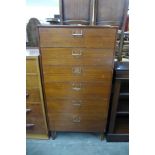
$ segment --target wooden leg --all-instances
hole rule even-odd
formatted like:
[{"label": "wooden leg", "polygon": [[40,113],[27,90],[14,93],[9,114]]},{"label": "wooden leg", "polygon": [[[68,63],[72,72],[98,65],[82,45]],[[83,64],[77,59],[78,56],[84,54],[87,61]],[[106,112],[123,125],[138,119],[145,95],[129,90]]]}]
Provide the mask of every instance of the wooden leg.
[{"label": "wooden leg", "polygon": [[51,131],[51,134],[52,140],[55,140],[56,136],[56,131]]},{"label": "wooden leg", "polygon": [[104,140],[105,136],[104,133],[101,133],[100,135],[100,139],[101,141]]}]

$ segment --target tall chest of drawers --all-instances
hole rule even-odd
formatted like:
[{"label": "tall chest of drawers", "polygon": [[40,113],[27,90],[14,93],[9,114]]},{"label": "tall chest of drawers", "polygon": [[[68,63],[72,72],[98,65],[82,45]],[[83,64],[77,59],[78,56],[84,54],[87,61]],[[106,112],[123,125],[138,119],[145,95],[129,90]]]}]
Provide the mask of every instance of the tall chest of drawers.
[{"label": "tall chest of drawers", "polygon": [[47,105],[47,110],[49,123],[49,127],[51,131],[65,131],[88,132],[104,132],[106,125],[107,116],[108,110],[112,79],[114,59],[114,52],[116,37],[117,27],[106,27],[84,26],[46,26],[40,25],[38,28],[39,31],[41,59],[43,79],[44,83],[45,97]]},{"label": "tall chest of drawers", "polygon": [[39,50],[37,49],[27,49],[26,54],[26,137],[28,138],[47,139],[48,139],[48,134],[47,123],[45,114],[45,110],[43,96],[41,81],[40,75],[39,58]]}]

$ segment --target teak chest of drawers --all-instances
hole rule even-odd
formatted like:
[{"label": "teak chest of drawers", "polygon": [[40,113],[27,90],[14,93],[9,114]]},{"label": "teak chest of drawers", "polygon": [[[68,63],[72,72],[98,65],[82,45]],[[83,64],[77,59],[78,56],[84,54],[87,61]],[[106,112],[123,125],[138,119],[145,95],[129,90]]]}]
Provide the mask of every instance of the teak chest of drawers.
[{"label": "teak chest of drawers", "polygon": [[39,50],[35,49],[27,49],[26,54],[26,133],[27,131],[26,137],[28,138],[47,139],[48,139],[48,133],[46,119],[45,113],[43,96],[42,89],[40,74],[39,63],[39,58],[38,60],[39,54]]},{"label": "teak chest of drawers", "polygon": [[108,110],[112,79],[114,59],[114,52],[116,37],[117,27],[106,27],[84,26],[46,26],[40,25],[38,28],[39,32],[40,42],[40,46],[42,69],[45,93],[45,97],[47,105],[48,118],[49,122],[49,127],[51,131],[65,131],[88,132],[104,132],[106,125],[107,116]]}]

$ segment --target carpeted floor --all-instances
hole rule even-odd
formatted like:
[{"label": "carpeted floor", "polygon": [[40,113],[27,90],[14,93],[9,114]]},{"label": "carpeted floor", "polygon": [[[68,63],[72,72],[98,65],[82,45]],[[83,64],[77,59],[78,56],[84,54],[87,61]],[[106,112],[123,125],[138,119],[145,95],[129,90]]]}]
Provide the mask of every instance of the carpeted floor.
[{"label": "carpeted floor", "polygon": [[106,142],[106,140],[102,141],[99,139],[99,135],[97,135],[90,133],[57,133],[57,138],[54,140],[51,139],[47,140],[33,140],[27,139],[27,144],[26,148],[27,152],[27,155],[129,155],[129,143],[125,142]]}]

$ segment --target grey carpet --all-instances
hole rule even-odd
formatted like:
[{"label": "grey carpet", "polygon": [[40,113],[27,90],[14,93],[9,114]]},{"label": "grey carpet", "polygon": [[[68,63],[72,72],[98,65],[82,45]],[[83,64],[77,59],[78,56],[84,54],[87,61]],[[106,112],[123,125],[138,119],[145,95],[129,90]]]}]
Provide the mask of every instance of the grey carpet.
[{"label": "grey carpet", "polygon": [[106,142],[106,140],[102,141],[99,139],[99,135],[90,133],[57,133],[57,138],[54,140],[51,139],[47,140],[33,140],[27,139],[27,145],[26,147],[27,155],[129,155],[129,143],[125,142]]}]

